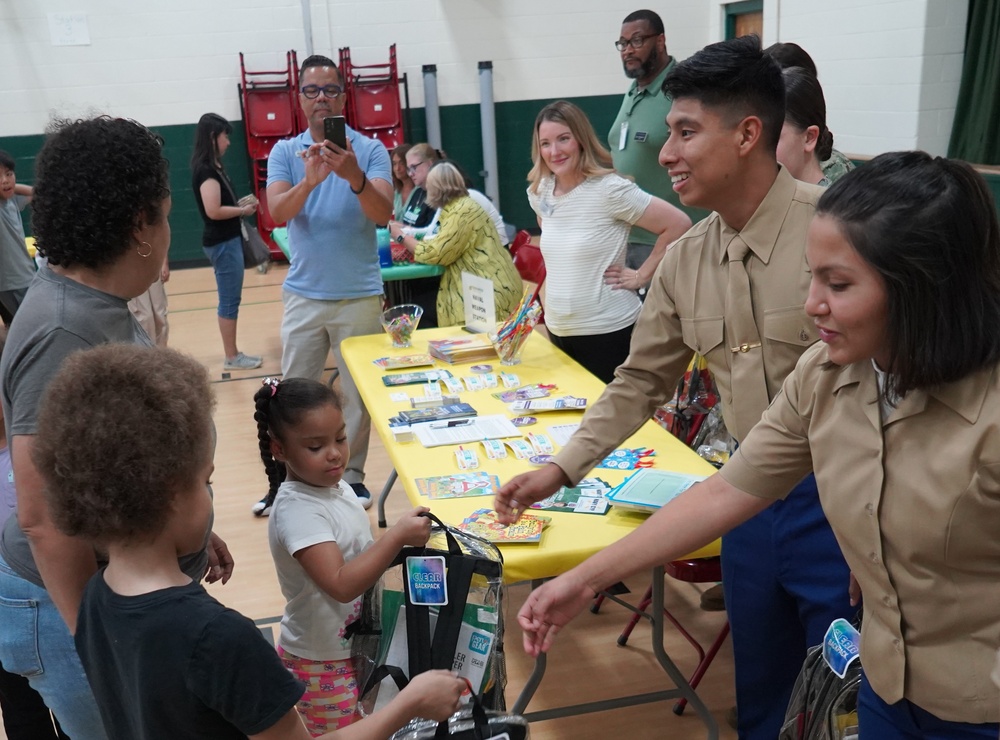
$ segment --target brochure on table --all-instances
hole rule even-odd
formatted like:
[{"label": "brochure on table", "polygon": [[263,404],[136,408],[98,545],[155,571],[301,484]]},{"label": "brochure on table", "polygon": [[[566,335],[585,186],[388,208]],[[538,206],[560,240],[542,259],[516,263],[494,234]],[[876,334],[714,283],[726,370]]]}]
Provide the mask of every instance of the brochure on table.
[{"label": "brochure on table", "polygon": [[451,427],[439,427],[428,424],[418,424],[411,427],[418,440],[425,447],[466,444],[487,439],[498,439],[510,437],[520,437],[521,433],[515,425],[504,415],[488,415],[472,418],[467,424]]},{"label": "brochure on table", "polygon": [[647,468],[638,470],[607,496],[613,506],[649,513],[659,509],[696,483],[708,477]]}]

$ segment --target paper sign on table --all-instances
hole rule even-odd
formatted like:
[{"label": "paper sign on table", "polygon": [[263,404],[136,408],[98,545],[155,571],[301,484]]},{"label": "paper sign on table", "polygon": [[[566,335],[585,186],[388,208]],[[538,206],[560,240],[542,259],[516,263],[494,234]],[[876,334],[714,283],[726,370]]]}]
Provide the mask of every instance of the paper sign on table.
[{"label": "paper sign on table", "polygon": [[462,285],[465,313],[465,327],[471,331],[479,333],[487,332],[495,329],[497,324],[496,317],[494,291],[494,285],[492,280],[462,271]]}]

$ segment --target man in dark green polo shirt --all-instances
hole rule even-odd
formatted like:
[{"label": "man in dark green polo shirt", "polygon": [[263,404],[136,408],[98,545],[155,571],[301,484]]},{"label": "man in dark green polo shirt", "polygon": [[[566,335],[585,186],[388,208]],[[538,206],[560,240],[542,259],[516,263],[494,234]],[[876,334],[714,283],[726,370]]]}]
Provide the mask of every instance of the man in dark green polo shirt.
[{"label": "man in dark green polo shirt", "polygon": [[[665,119],[671,107],[671,99],[662,90],[662,83],[675,61],[667,52],[663,22],[658,14],[650,10],[637,10],[624,19],[619,40],[615,44],[620,51],[624,72],[633,82],[625,96],[621,108],[608,136],[608,143],[616,170],[621,174],[632,177],[642,189],[682,209],[696,222],[709,214],[706,210],[684,207],[672,189],[670,179],[665,169],[659,166],[658,157],[668,135]],[[633,226],[630,236],[626,266],[636,270],[649,257],[657,235]]]}]

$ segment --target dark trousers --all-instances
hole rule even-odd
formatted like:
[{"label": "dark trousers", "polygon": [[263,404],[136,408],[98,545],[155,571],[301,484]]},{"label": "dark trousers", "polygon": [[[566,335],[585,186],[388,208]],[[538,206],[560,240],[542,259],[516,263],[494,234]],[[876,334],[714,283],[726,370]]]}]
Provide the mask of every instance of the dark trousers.
[{"label": "dark trousers", "polygon": [[411,297],[408,302],[421,306],[423,310],[423,314],[417,328],[434,328],[438,326],[438,320],[436,306],[437,296],[440,288],[441,276],[424,277],[406,281],[405,287]]},{"label": "dark trousers", "polygon": [[633,325],[609,334],[558,337],[549,330],[552,343],[605,383],[610,383],[614,378],[614,371],[628,357]]},{"label": "dark trousers", "polygon": [[849,569],[821,508],[814,476],[808,476],[788,496],[722,537],[722,566],[725,601],[732,630],[739,740],[774,740],[778,735],[793,687],[809,646],[820,644],[829,625],[837,618],[852,618],[856,610],[849,605]]},{"label": "dark trousers", "polygon": [[996,740],[1000,731],[1000,723],[976,724],[943,720],[905,699],[890,705],[880,698],[870,687],[867,681],[863,676],[858,698],[858,718],[859,740],[977,740],[981,739]]}]

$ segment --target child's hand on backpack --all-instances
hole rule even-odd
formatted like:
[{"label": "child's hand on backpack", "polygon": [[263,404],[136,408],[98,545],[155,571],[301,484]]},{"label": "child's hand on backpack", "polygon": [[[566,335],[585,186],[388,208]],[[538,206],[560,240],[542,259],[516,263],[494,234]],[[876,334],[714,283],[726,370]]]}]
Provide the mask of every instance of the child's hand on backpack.
[{"label": "child's hand on backpack", "polygon": [[432,524],[430,519],[420,515],[430,511],[428,507],[417,507],[401,518],[392,528],[399,538],[400,546],[424,546],[429,538]]},{"label": "child's hand on backpack", "polygon": [[414,716],[431,719],[439,722],[445,720],[460,709],[462,692],[468,690],[468,683],[451,672],[444,670],[429,670],[414,677],[399,696],[410,702]]}]

